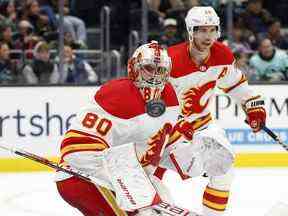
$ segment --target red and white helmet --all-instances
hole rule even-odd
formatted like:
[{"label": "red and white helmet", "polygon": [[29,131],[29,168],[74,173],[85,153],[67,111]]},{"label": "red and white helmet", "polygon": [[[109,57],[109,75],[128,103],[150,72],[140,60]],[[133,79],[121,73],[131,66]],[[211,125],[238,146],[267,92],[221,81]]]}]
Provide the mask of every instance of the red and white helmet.
[{"label": "red and white helmet", "polygon": [[195,28],[195,27],[204,26],[216,26],[217,28],[217,38],[221,37],[220,36],[220,19],[216,12],[212,7],[208,6],[195,6],[197,7],[192,7],[188,12],[185,19],[186,26],[188,33],[190,42],[191,41],[193,40],[193,35]]},{"label": "red and white helmet", "polygon": [[160,98],[162,90],[163,90],[169,78],[170,73],[171,69],[171,59],[168,55],[167,50],[163,48],[159,45],[157,41],[153,41],[143,45],[137,48],[128,62],[128,77],[134,81],[135,85],[139,88],[142,93],[146,102],[153,99],[156,100]]}]

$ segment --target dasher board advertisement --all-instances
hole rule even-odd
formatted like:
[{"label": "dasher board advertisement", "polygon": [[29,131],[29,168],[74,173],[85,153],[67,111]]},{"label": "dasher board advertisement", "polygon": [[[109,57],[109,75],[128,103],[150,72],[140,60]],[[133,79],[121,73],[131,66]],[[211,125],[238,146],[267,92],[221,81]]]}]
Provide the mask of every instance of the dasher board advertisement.
[{"label": "dasher board advertisement", "polygon": [[[0,143],[12,147],[16,147],[47,157],[54,157],[59,156],[59,148],[62,137],[71,124],[77,113],[80,109],[86,106],[89,100],[94,94],[98,87],[60,87],[50,86],[48,87],[1,87],[0,95],[1,99],[0,120]],[[212,113],[217,123],[225,129],[229,139],[234,146],[235,152],[241,155],[243,153],[263,153],[270,158],[277,157],[279,160],[279,156],[273,153],[283,153],[283,149],[272,140],[269,136],[262,132],[257,134],[253,134],[250,129],[244,122],[245,116],[240,106],[236,104],[226,95],[218,90],[217,95],[211,106]],[[280,136],[284,143],[288,143],[288,85],[252,85],[251,88],[264,95],[266,100],[267,120],[267,126]],[[0,151],[0,158],[15,158],[16,156],[8,152]],[[287,154],[282,157],[287,159]],[[281,160],[279,163],[283,164]],[[258,158],[254,155],[253,157]]]}]

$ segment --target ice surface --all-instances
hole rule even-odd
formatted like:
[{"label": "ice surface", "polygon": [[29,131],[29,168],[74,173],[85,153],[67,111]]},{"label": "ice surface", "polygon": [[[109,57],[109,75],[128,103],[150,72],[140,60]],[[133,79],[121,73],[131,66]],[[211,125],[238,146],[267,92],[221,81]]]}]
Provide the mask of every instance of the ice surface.
[{"label": "ice surface", "polygon": [[[57,193],[54,181],[54,174],[51,172],[46,172],[42,173],[0,173],[0,215],[7,216],[74,216],[82,215],[75,209],[66,204]],[[277,201],[287,202],[288,190],[287,184],[288,180],[288,169],[279,168],[267,169],[262,168],[260,169],[237,169],[235,173],[235,179],[232,187],[229,207],[226,215],[233,216],[264,216]],[[171,188],[177,204],[183,207],[199,211],[201,211],[201,207],[202,193],[208,180],[201,178],[197,178],[184,181],[184,182],[173,173],[168,173],[165,179],[165,183]]]}]

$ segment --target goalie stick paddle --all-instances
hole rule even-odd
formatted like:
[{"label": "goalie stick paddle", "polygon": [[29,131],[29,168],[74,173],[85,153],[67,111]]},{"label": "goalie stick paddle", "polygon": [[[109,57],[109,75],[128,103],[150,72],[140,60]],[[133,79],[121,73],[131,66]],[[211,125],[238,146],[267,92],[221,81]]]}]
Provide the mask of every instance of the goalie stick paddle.
[{"label": "goalie stick paddle", "polygon": [[[89,182],[100,185],[109,189],[113,190],[110,185],[102,181],[82,172],[62,167],[58,164],[45,158],[31,153],[23,150],[11,148],[1,145],[0,144],[0,148],[4,150],[8,151],[25,158],[29,159],[47,166],[56,170],[64,172],[72,175]],[[159,211],[166,213],[167,215],[174,216],[202,216],[196,213],[195,213],[183,208],[161,201],[160,203],[152,206],[151,207]]]}]

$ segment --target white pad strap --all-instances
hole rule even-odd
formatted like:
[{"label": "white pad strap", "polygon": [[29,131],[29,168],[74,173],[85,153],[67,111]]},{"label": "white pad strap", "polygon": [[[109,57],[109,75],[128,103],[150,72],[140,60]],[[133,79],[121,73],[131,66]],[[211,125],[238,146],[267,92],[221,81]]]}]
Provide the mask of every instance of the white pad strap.
[{"label": "white pad strap", "polygon": [[134,210],[150,206],[156,204],[160,202],[160,197],[139,162],[137,157],[134,142],[110,148],[104,151],[103,158],[104,167],[105,167],[110,178],[116,195],[116,200],[120,208],[126,211],[134,211]]}]

